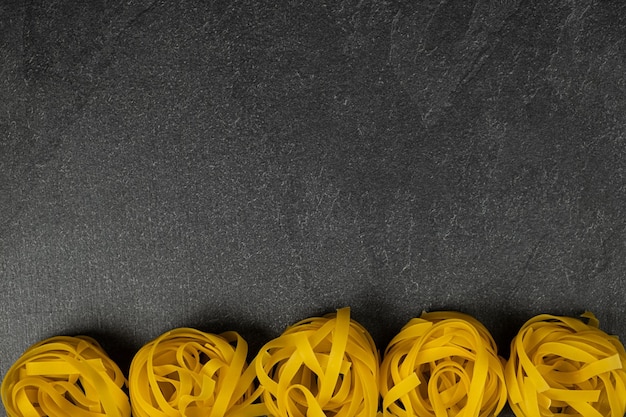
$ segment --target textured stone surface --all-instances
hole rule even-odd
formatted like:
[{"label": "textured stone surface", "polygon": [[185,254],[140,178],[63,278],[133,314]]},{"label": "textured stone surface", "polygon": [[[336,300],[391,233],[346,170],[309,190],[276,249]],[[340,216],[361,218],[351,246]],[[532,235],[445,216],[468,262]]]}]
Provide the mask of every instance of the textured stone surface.
[{"label": "textured stone surface", "polygon": [[96,337],[124,368],[141,345],[171,327],[192,326],[208,331],[239,330],[255,350],[296,320],[349,305],[382,349],[403,324],[423,310],[454,309],[474,315],[489,327],[506,357],[510,339],[525,320],[540,312],[573,315],[592,309],[608,332],[626,337],[624,276],[626,271],[626,75],[626,7],[619,2],[506,0],[391,2],[360,0],[316,4],[294,1],[268,7],[255,0],[224,2],[183,1],[177,7],[163,2],[2,2],[0,15],[0,375],[30,345],[51,335],[85,333]]}]

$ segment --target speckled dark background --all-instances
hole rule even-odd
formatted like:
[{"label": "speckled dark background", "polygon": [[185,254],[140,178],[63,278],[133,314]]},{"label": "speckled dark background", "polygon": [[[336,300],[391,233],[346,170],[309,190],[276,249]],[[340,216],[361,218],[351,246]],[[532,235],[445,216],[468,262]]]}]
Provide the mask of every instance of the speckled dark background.
[{"label": "speckled dark background", "polygon": [[626,267],[626,5],[620,1],[521,1],[517,0],[273,2],[271,7],[258,1],[35,1],[0,2],[0,376],[29,345],[52,335],[85,333],[96,337],[124,369],[140,345],[172,327],[191,326],[209,331],[238,330],[255,350],[294,321],[348,305],[382,348],[410,317],[424,310],[455,309],[477,316],[491,330],[506,357],[509,341],[527,318],[542,312],[575,315],[592,309],[606,331],[626,337],[625,277]]}]

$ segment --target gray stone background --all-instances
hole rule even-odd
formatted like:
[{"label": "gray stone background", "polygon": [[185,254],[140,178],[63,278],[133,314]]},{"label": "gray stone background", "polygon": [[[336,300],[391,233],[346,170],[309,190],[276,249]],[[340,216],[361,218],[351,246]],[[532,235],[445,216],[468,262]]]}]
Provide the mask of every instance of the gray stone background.
[{"label": "gray stone background", "polygon": [[381,349],[409,319],[424,310],[454,309],[472,314],[487,325],[506,358],[510,341],[525,320],[542,312],[571,315],[593,310],[606,331],[626,338],[625,275],[626,5],[619,1],[432,0],[407,2],[363,0],[328,2],[235,0],[231,1],[4,1],[0,5],[0,376],[34,342],[58,334],[88,334],[97,338],[125,370],[138,347],[172,327],[190,326],[213,332],[238,330],[255,350],[299,319],[351,305],[354,317],[369,329]]}]

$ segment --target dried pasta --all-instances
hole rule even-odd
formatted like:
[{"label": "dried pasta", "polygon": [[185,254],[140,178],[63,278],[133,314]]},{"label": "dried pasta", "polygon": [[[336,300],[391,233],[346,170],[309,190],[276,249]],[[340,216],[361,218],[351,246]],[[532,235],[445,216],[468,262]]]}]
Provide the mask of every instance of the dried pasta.
[{"label": "dried pasta", "polygon": [[276,417],[373,417],[377,415],[378,403],[377,378],[379,365],[379,356],[371,336],[361,325],[350,319],[350,309],[344,308],[331,315],[304,320],[291,326],[279,337],[266,344],[261,350],[255,361],[257,376],[263,390],[262,398],[270,414]]},{"label": "dried pasta", "polygon": [[505,369],[510,405],[517,417],[567,416],[598,417],[623,417],[626,411],[626,355],[623,344],[614,336],[610,336],[598,328],[599,324],[594,315],[588,312],[583,315],[589,323],[573,318],[548,315],[539,315],[526,322],[512,342],[510,358]]},{"label": "dried pasta", "polygon": [[78,417],[130,417],[131,411],[128,397],[124,391],[126,380],[118,366],[109,358],[101,347],[94,339],[84,336],[71,337],[65,336],[56,336],[38,343],[27,350],[7,372],[1,386],[2,400],[9,417],[38,417],[42,416],[59,417],[73,416]]},{"label": "dried pasta", "polygon": [[227,332],[220,335],[216,335],[189,328],[179,328],[165,333],[140,349],[133,359],[130,370],[129,379],[130,395],[134,417],[249,417],[265,415],[265,407],[255,402],[260,392],[254,388],[254,368],[247,366],[247,344],[241,336],[235,332]]},{"label": "dried pasta", "polygon": [[474,318],[458,312],[435,312],[422,314],[420,318],[414,318],[395,336],[387,347],[381,367],[379,384],[382,398],[383,416],[412,417],[484,417],[497,415],[507,402],[506,389],[503,371],[503,360],[498,356],[495,342],[485,327]]}]

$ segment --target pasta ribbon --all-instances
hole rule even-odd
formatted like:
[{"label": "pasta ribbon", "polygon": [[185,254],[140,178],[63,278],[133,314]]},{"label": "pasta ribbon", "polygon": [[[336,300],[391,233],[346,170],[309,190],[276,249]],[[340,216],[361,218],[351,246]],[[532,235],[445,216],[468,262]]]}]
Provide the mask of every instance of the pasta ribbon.
[{"label": "pasta ribbon", "polygon": [[411,417],[484,417],[497,415],[505,405],[507,398],[502,359],[498,356],[496,344],[487,329],[475,319],[462,313],[442,311],[422,314],[420,318],[411,319],[392,340],[386,349],[381,368],[379,385],[383,402],[382,407],[384,416]]},{"label": "pasta ribbon", "polygon": [[4,406],[9,417],[39,417],[43,416],[58,417],[72,416],[81,417],[130,417],[131,411],[128,397],[124,391],[126,380],[118,366],[110,359],[100,345],[92,338],[85,336],[56,336],[38,343],[29,348],[13,365],[6,374],[0,389]]},{"label": "pasta ribbon", "polygon": [[254,367],[247,367],[247,343],[237,332],[227,332],[220,335],[216,335],[189,328],[178,328],[165,333],[141,348],[135,356],[131,364],[129,379],[130,396],[134,417],[172,417],[176,416],[197,417],[253,417],[265,414],[265,408],[260,404],[253,403],[259,398],[260,391],[254,389]]},{"label": "pasta ribbon", "polygon": [[262,397],[270,415],[277,417],[373,417],[377,416],[378,402],[377,379],[379,364],[379,354],[369,333],[358,323],[350,319],[350,308],[342,308],[335,314],[306,319],[291,326],[280,336],[266,344],[261,350],[255,361],[257,376],[263,389]]},{"label": "pasta ribbon", "polygon": [[626,411],[626,353],[622,344],[617,337],[608,335],[598,328],[599,322],[592,313],[587,312],[581,316],[588,319],[588,324],[579,319],[547,315],[539,315],[526,322],[512,342],[510,358],[505,369],[505,374],[511,408],[517,417],[564,416],[603,417],[623,417]]}]

